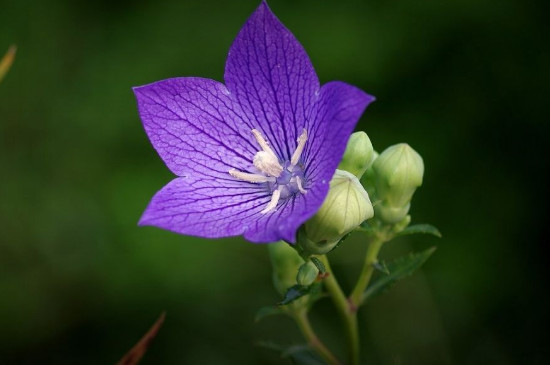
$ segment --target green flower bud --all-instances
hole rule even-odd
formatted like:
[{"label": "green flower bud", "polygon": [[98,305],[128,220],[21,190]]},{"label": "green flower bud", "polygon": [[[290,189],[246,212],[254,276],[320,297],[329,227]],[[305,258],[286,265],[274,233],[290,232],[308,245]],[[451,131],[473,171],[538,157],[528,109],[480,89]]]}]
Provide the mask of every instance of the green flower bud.
[{"label": "green flower bud", "polygon": [[364,221],[372,217],[374,213],[368,194],[360,183],[357,177],[348,172],[337,169],[330,183],[330,189],[321,207],[314,217],[307,221],[298,235],[301,248],[308,254],[324,254],[330,251],[338,242],[343,237],[357,227]]},{"label": "green flower bud", "polygon": [[374,159],[374,152],[372,144],[369,138],[365,132],[360,131],[352,134],[349,139],[343,158],[338,167],[338,169],[347,171],[353,174],[357,177],[360,178],[372,163]]},{"label": "green flower bud", "polygon": [[269,244],[268,247],[270,257],[273,269],[273,282],[276,289],[281,296],[284,296],[288,288],[289,288],[296,284],[296,275],[300,267],[304,262],[295,249],[285,242],[280,241],[275,243]]},{"label": "green flower bud", "polygon": [[316,279],[319,273],[319,270],[312,261],[308,261],[303,264],[299,267],[298,273],[296,277],[297,284],[308,286],[312,284]]},{"label": "green flower bud", "polygon": [[407,144],[403,143],[388,147],[373,163],[374,181],[376,197],[380,202],[376,207],[376,217],[382,221],[389,224],[394,224],[403,220],[408,213],[410,206],[410,202],[415,191],[422,183],[424,168],[423,160],[420,155]]}]

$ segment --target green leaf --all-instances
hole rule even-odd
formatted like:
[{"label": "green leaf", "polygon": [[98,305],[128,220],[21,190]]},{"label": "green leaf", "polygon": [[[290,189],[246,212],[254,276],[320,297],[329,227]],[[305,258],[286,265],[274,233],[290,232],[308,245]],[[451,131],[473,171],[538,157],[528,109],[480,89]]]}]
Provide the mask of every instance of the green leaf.
[{"label": "green leaf", "polygon": [[408,227],[401,231],[397,233],[396,233],[394,237],[417,234],[430,234],[435,236],[439,238],[443,237],[442,236],[439,230],[435,227],[429,224],[417,224]]},{"label": "green leaf", "polygon": [[294,364],[301,365],[326,365],[315,353],[310,346],[306,345],[294,345],[296,346],[291,346],[281,353],[282,358],[290,358]]},{"label": "green leaf", "polygon": [[433,253],[437,247],[432,247],[422,252],[409,254],[411,255],[401,257],[387,264],[385,264],[390,274],[380,277],[369,286],[362,297],[361,303],[364,304],[366,301],[388,289],[399,280],[400,280],[411,275],[424,264]]},{"label": "green leaf", "polygon": [[386,263],[384,262],[381,263],[377,261],[377,262],[374,263],[373,266],[376,270],[388,275],[390,272],[388,268],[387,267]]},{"label": "green leaf", "polygon": [[306,295],[311,294],[316,298],[320,293],[320,283],[315,283],[309,286],[300,285],[298,284],[293,286],[288,289],[283,300],[278,304],[280,306],[289,304],[298,299]]},{"label": "green leaf", "polygon": [[315,257],[311,257],[311,260],[313,263],[317,268],[321,274],[325,274],[326,273],[326,269],[324,264],[317,258]]},{"label": "green leaf", "polygon": [[255,322],[258,322],[264,318],[270,316],[282,314],[286,314],[286,312],[283,308],[275,306],[264,306],[257,311],[255,317]]},{"label": "green leaf", "polygon": [[306,345],[299,345],[283,346],[275,343],[271,341],[257,341],[255,345],[274,351],[279,352],[282,358],[290,358],[293,364],[302,365],[326,365],[315,353],[310,346]]}]

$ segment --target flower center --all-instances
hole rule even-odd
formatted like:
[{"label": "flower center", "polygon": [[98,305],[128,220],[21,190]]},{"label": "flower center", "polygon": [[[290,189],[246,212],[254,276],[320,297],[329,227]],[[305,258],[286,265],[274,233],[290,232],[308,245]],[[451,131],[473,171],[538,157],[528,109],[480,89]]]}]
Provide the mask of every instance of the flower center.
[{"label": "flower center", "polygon": [[230,169],[229,174],[234,177],[241,180],[253,183],[266,183],[267,187],[272,194],[271,200],[266,207],[261,213],[266,213],[274,210],[280,199],[285,199],[299,192],[305,195],[306,191],[304,188],[305,183],[303,166],[299,164],[299,160],[303,151],[307,138],[307,132],[305,128],[297,140],[298,144],[289,162],[285,160],[282,165],[278,158],[258,130],[253,129],[252,132],[262,151],[257,152],[253,159],[253,164],[260,172],[259,174],[247,173],[242,172],[235,169]]}]

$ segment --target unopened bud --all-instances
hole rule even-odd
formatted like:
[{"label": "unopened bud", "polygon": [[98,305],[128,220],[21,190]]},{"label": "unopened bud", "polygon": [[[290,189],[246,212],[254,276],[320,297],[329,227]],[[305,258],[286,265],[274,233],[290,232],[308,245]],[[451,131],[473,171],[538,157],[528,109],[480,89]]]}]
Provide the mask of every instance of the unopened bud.
[{"label": "unopened bud", "polygon": [[297,283],[301,285],[308,286],[312,284],[316,279],[319,273],[319,269],[315,265],[314,263],[308,260],[308,261],[301,265],[298,271],[296,278]]},{"label": "unopened bud", "polygon": [[373,208],[367,193],[355,175],[345,171],[340,170],[336,170],[334,175],[330,183],[330,188],[327,196],[321,207],[314,217],[307,221],[299,234],[299,243],[301,247],[306,253],[313,254],[324,254],[330,251],[338,242],[341,238],[356,228],[363,222],[372,217],[374,213]]},{"label": "unopened bud", "polygon": [[344,154],[342,160],[337,168],[349,172],[359,178],[364,174],[367,169],[373,162],[374,152],[372,144],[369,138],[365,132],[354,132],[350,137]]},{"label": "unopened bud", "polygon": [[410,206],[410,202],[415,191],[422,183],[424,168],[423,160],[420,155],[407,144],[402,143],[388,147],[374,162],[373,167],[376,194],[376,198],[381,202],[376,205],[376,217],[382,221],[389,224],[394,224],[403,220],[408,213]]},{"label": "unopened bud", "polygon": [[296,284],[296,275],[300,267],[304,262],[303,260],[293,247],[284,242],[280,241],[275,243],[269,244],[268,247],[270,257],[273,269],[273,282],[276,289],[281,296],[284,296],[288,288],[289,288]]}]

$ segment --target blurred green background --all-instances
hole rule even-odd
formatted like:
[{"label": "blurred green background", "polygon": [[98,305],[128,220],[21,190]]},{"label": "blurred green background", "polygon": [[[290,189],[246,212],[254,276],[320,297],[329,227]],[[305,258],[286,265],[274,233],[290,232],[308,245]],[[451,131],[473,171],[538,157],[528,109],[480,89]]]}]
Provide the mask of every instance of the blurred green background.
[{"label": "blurred green background", "polygon": [[[12,69],[0,86],[0,364],[113,364],[134,344],[164,309],[168,319],[142,364],[280,364],[279,355],[253,345],[256,340],[271,339],[285,344],[300,342],[300,336],[290,319],[268,318],[256,325],[252,320],[256,309],[279,300],[272,287],[266,247],[237,239],[211,240],[179,236],[150,227],[137,227],[136,223],[152,195],[172,177],[149,143],[139,120],[131,87],[174,76],[201,76],[222,80],[225,57],[232,40],[260,0],[234,1],[58,1],[0,0],[0,54],[15,42],[19,49]],[[393,143],[408,142],[423,156],[426,167],[425,182],[413,201],[413,222],[430,222],[442,230],[444,239],[421,237],[393,242],[382,250],[385,258],[435,245],[439,248],[422,271],[377,299],[360,314],[365,363],[376,364],[544,364],[547,358],[545,331],[548,324],[546,288],[548,264],[543,237],[548,225],[548,186],[543,176],[550,163],[542,151],[548,136],[549,28],[547,3],[517,0],[371,1],[270,0],[270,7],[305,46],[322,82],[338,79],[352,83],[378,97],[359,122],[379,151]],[[360,236],[347,242],[332,255],[333,266],[347,289],[358,272],[364,243]],[[343,353],[339,324],[327,299],[316,306],[313,318],[321,336]]]}]

